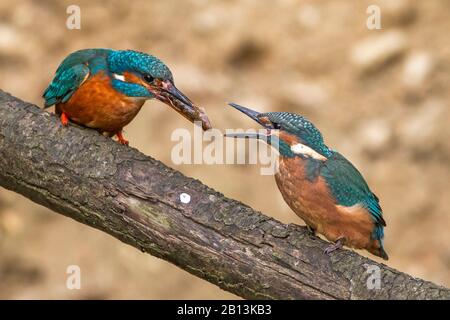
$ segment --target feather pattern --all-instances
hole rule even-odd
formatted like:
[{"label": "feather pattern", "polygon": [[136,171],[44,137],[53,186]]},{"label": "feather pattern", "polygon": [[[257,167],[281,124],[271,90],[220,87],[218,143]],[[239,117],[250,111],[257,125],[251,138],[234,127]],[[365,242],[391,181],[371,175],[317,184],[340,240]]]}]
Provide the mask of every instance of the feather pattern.
[{"label": "feather pattern", "polygon": [[[76,90],[86,81],[100,72],[103,72],[111,78],[114,89],[128,96],[137,97],[145,97],[150,98],[153,96],[146,89],[138,84],[127,83],[119,79],[125,70],[142,74],[148,73],[157,78],[168,79],[173,83],[173,77],[171,72],[163,62],[154,56],[136,51],[130,50],[92,49],[85,49],[74,52],[65,58],[56,71],[55,76],[53,80],[43,94],[45,101],[45,108],[49,107],[55,104],[67,102]],[[114,73],[117,77],[112,77]]]},{"label": "feather pattern", "polygon": [[366,182],[358,170],[344,157],[339,153],[333,150],[333,153],[324,164],[321,171],[321,174],[325,179],[338,204],[349,207],[359,203],[368,210],[372,216],[378,228],[381,228],[381,230],[375,230],[375,234],[378,239],[382,238],[382,227],[387,225],[382,215],[382,210],[379,204],[378,197],[371,191]]},{"label": "feather pattern", "polygon": [[73,94],[81,85],[86,79],[95,74],[106,65],[106,57],[111,50],[107,49],[87,49],[74,52],[65,58],[56,71],[55,76],[53,80],[43,94],[45,101],[45,109],[55,104],[67,102]]},{"label": "feather pattern", "polygon": [[[383,228],[386,224],[382,214],[382,210],[379,204],[379,200],[375,194],[371,192],[369,187],[359,171],[343,156],[339,153],[328,148],[324,142],[321,132],[316,128],[314,124],[304,117],[293,113],[283,112],[269,112],[260,114],[259,117],[267,117],[272,123],[276,124],[284,130],[296,136],[309,147],[323,155],[327,158],[324,162],[314,160],[309,157],[305,158],[307,164],[306,168],[307,172],[307,176],[311,181],[315,179],[319,173],[324,177],[338,205],[350,207],[354,205],[359,204],[366,208],[373,218],[376,225],[374,232],[375,239],[382,239],[383,235]],[[293,156],[291,153],[286,156]]]},{"label": "feather pattern", "polygon": [[[307,119],[297,114],[285,112],[272,112],[260,113],[236,104],[230,104],[257,122],[267,129],[266,141],[279,151],[280,156],[279,161],[279,170],[275,175],[276,182],[284,200],[299,217],[315,232],[323,235],[330,241],[337,242],[326,249],[328,253],[343,245],[360,249],[364,248],[375,255],[387,260],[388,256],[383,247],[384,227],[386,225],[377,196],[370,189],[360,172],[344,157],[339,153],[329,148],[325,143],[321,132]],[[239,135],[235,137],[248,137]]]},{"label": "feather pattern", "polygon": [[317,152],[325,156],[330,155],[330,151],[324,143],[323,137],[320,131],[316,128],[314,124],[304,117],[301,116],[294,113],[284,112],[266,112],[268,113],[263,113],[258,117],[268,117],[271,122],[277,124],[285,130],[299,137],[305,144],[309,146]]}]

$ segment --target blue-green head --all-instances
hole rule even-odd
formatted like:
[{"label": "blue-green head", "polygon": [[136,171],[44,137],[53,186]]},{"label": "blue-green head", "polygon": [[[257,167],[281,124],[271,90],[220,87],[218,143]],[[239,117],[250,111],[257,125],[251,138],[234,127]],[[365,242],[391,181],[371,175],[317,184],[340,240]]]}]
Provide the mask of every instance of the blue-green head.
[{"label": "blue-green head", "polygon": [[108,57],[108,64],[110,71],[122,75],[125,73],[131,73],[140,78],[150,80],[150,78],[173,82],[173,77],[169,68],[159,59],[155,56],[140,52],[131,50],[119,50],[115,51],[112,51]]},{"label": "blue-green head", "polygon": [[285,112],[273,112],[261,113],[239,105],[232,103],[230,105],[243,113],[267,129],[265,134],[250,134],[246,133],[226,134],[227,137],[242,138],[254,138],[263,140],[270,144],[279,150],[281,156],[288,157],[293,157],[297,156],[306,157],[324,160],[332,155],[332,151],[325,145],[322,135],[318,129],[307,119],[297,114]]},{"label": "blue-green head", "polygon": [[175,86],[173,77],[171,71],[161,60],[154,56],[141,52],[130,50],[120,50],[118,51],[112,51],[108,56],[108,68],[112,75],[112,83],[114,88],[127,96],[146,99],[151,99],[155,98],[168,105],[192,122],[199,121],[202,123],[202,127],[206,130],[211,128],[209,120],[203,108],[196,106],[179,90]]}]

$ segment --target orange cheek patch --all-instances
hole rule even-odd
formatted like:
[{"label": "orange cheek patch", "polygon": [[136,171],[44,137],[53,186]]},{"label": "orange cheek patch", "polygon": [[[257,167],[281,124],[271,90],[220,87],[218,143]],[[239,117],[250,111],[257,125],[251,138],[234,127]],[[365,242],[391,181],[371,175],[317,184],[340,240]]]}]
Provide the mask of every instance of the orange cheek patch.
[{"label": "orange cheek patch", "polygon": [[146,87],[148,87],[148,85],[143,79],[132,73],[128,72],[124,72],[123,74],[125,82],[133,83],[142,85]]},{"label": "orange cheek patch", "polygon": [[290,134],[284,131],[279,131],[278,135],[280,139],[284,141],[291,146],[296,144],[301,143],[301,142],[298,137],[292,134]]},{"label": "orange cheek patch", "polygon": [[268,117],[259,117],[258,120],[262,123],[267,125],[267,124],[271,125],[271,122]]}]

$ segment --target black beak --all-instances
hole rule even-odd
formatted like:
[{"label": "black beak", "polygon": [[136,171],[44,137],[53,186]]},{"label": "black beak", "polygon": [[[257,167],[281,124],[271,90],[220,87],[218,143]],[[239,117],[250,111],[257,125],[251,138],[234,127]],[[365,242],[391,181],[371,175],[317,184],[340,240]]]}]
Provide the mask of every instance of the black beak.
[{"label": "black beak", "polygon": [[268,120],[264,121],[264,118],[260,116],[262,113],[255,111],[237,104],[233,103],[229,103],[230,106],[240,111],[267,129],[267,134],[255,133],[228,133],[224,134],[225,137],[242,138],[256,139],[260,139],[266,141],[270,141],[270,137],[271,133],[270,130],[274,128],[273,124]]},{"label": "black beak", "polygon": [[240,105],[233,103],[229,103],[230,106],[240,111],[255,121],[261,124],[258,118],[258,117],[260,114],[259,112],[255,111]]}]

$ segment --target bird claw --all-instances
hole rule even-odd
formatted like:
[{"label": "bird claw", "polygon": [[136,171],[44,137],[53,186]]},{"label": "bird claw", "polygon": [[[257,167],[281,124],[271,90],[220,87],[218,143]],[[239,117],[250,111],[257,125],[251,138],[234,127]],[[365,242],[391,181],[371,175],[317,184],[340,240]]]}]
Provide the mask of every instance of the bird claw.
[{"label": "bird claw", "polygon": [[329,255],[330,254],[336,250],[340,249],[344,246],[343,245],[345,239],[343,238],[339,238],[335,243],[331,244],[324,249],[324,253]]},{"label": "bird claw", "polygon": [[306,227],[309,232],[310,232],[312,236],[316,236],[316,230],[311,227],[308,225]]},{"label": "bird claw", "polygon": [[69,120],[67,116],[64,112],[62,112],[60,118],[61,122],[64,127],[68,126]]},{"label": "bird claw", "polygon": [[119,143],[123,145],[129,145],[129,141],[124,138],[121,131],[117,132],[119,133],[116,133],[118,140]]}]

